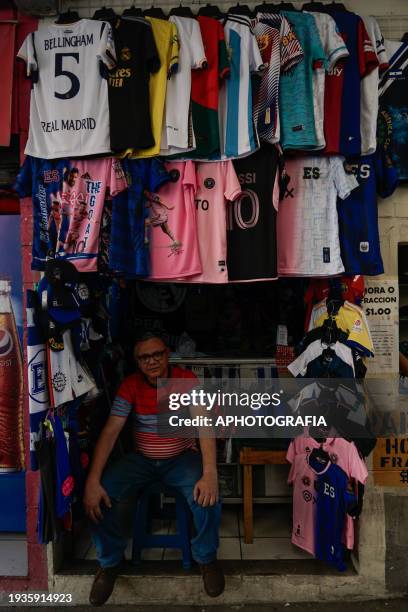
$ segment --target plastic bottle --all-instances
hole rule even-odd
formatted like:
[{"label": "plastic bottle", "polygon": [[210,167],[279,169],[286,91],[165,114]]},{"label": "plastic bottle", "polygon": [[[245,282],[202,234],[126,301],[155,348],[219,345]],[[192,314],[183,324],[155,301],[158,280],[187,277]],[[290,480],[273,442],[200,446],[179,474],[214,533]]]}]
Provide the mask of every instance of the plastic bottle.
[{"label": "plastic bottle", "polygon": [[0,280],[0,473],[20,471],[24,466],[23,415],[23,368],[22,357],[18,334],[10,297],[11,287],[9,280]]}]

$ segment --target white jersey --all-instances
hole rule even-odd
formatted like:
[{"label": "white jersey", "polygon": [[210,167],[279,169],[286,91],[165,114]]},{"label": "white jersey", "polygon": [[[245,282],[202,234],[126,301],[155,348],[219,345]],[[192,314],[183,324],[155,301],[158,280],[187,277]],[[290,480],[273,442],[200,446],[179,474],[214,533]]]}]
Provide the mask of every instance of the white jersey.
[{"label": "white jersey", "polygon": [[[336,63],[341,59],[349,56],[349,52],[333,18],[327,14],[314,12],[310,14],[314,17],[321,41],[322,46],[327,59],[327,64],[326,68],[327,72],[333,69]],[[326,144],[324,136],[324,107],[325,85],[326,72],[324,66],[313,70],[313,93],[314,115],[317,144],[316,149],[324,148]]]},{"label": "white jersey", "polygon": [[61,24],[45,23],[40,25],[38,30],[28,35],[18,53],[18,57],[26,61],[27,75],[33,80],[33,87],[31,91],[29,136],[25,151],[27,155],[46,159],[84,156],[110,152],[109,125],[108,87],[103,71],[112,68],[115,63],[115,52],[111,28],[108,23],[84,19],[72,24]]},{"label": "white jersey", "polygon": [[180,47],[177,70],[168,81],[166,93],[166,103],[161,142],[160,155],[171,155],[193,150],[195,146],[194,134],[192,130],[190,106],[191,94],[191,69],[202,69],[207,60],[205,54],[199,22],[193,18],[173,16],[168,19],[177,26]]},{"label": "white jersey", "polygon": [[340,253],[337,207],[337,196],[344,200],[359,184],[354,176],[346,174],[343,165],[343,158],[338,156],[325,157],[311,156],[311,157],[286,159],[286,171],[290,179],[282,204],[279,208],[277,228],[278,244],[278,275],[297,276],[324,276],[335,275],[345,271]]},{"label": "white jersey", "polygon": [[251,26],[251,19],[243,15],[229,15],[224,25],[225,37],[231,70],[230,76],[223,85],[220,91],[219,110],[221,153],[222,158],[235,158],[248,155],[259,148],[259,143],[252,115],[252,94],[251,73],[260,73],[264,68],[256,38]]},{"label": "white jersey", "polygon": [[372,43],[379,62],[379,66],[373,70],[361,80],[360,122],[361,138],[361,155],[368,155],[376,152],[377,144],[376,136],[377,128],[377,120],[379,101],[379,74],[387,68],[388,64],[388,57],[380,27],[374,17],[368,16],[362,16],[363,21]]}]

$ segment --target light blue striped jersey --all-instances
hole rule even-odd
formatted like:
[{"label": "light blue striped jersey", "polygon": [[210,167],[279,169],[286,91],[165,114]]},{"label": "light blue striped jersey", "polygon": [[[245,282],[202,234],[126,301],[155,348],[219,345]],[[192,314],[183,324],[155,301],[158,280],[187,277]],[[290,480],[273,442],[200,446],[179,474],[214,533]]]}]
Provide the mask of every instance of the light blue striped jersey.
[{"label": "light blue striped jersey", "polygon": [[224,25],[225,38],[230,61],[231,73],[220,93],[220,107],[219,111],[221,149],[222,159],[235,158],[248,155],[259,148],[259,144],[253,120],[252,109],[252,96],[251,73],[261,73],[264,67],[255,35],[251,27],[251,21],[248,17],[241,15],[229,15]]}]

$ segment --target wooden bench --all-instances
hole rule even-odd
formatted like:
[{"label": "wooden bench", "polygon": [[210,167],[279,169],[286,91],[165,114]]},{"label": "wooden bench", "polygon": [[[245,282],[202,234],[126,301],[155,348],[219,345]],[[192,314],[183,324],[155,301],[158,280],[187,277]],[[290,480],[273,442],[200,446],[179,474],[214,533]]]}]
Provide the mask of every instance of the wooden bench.
[{"label": "wooden bench", "polygon": [[282,450],[256,450],[249,447],[244,447],[240,452],[240,463],[243,467],[243,492],[244,504],[243,508],[244,522],[244,543],[253,543],[253,465],[278,465],[287,464],[286,457],[286,451]]}]

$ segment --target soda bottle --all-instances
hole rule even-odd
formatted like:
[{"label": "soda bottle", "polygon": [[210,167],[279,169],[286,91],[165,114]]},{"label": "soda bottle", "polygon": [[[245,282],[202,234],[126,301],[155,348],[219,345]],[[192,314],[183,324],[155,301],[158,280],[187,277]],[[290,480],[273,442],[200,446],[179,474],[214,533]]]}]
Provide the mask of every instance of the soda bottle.
[{"label": "soda bottle", "polygon": [[24,465],[23,418],[23,367],[21,350],[10,296],[11,286],[9,280],[0,280],[0,473],[20,471]]}]

